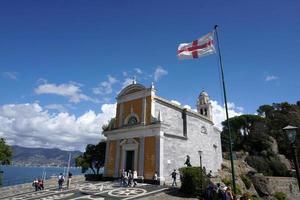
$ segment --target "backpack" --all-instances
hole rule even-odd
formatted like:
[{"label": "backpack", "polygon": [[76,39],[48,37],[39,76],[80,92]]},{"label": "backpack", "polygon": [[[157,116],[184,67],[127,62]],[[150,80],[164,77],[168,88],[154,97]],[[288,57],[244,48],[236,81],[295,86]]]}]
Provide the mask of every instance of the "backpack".
[{"label": "backpack", "polygon": [[172,178],[176,178],[176,172],[172,172],[171,176],[172,174]]},{"label": "backpack", "polygon": [[64,179],[63,175],[59,175],[59,180],[57,181],[62,182],[64,181]]}]

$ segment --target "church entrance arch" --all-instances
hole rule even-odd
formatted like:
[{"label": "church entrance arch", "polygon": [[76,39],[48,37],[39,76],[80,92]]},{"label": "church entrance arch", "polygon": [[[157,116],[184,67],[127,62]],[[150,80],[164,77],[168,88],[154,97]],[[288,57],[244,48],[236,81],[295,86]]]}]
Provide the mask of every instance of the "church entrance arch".
[{"label": "church entrance arch", "polygon": [[126,166],[125,170],[127,171],[129,170],[133,171],[134,169],[134,151],[130,150],[128,151],[126,151]]},{"label": "church entrance arch", "polygon": [[132,171],[137,170],[138,164],[138,148],[139,144],[136,140],[132,139],[124,139],[120,144],[122,148],[122,158],[121,167],[127,171],[130,170]]}]

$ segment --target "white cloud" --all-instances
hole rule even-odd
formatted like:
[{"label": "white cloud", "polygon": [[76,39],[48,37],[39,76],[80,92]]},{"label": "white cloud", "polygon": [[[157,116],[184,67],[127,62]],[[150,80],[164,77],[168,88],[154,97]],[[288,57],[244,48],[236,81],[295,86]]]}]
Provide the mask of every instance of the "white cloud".
[{"label": "white cloud", "polygon": [[46,105],[45,108],[51,110],[56,110],[60,112],[67,112],[67,110],[63,105],[59,104],[48,104],[50,105]]},{"label": "white cloud", "polygon": [[50,114],[36,102],[31,104],[27,103],[28,104],[11,104],[0,106],[0,136],[5,138],[10,145],[17,145],[29,147],[33,147],[58,148],[66,150],[84,150],[86,144],[97,143],[104,136],[101,136],[102,125],[107,123],[111,118],[115,116],[116,104],[103,104],[100,113],[96,113],[91,110],[78,117],[65,112],[61,112],[57,114]]},{"label": "white cloud", "polygon": [[182,107],[188,109],[192,110],[191,106],[189,105],[185,105]]},{"label": "white cloud", "polygon": [[171,100],[170,102],[179,106],[181,105],[181,103],[175,100]]},{"label": "white cloud", "polygon": [[13,80],[17,80],[18,78],[17,77],[18,73],[16,72],[3,72],[2,75],[3,77],[9,79]]},{"label": "white cloud", "polygon": [[[216,126],[220,129],[222,130],[222,126],[221,123],[226,119],[225,108],[225,107],[220,105],[217,101],[211,100],[212,108],[212,113],[213,121],[215,125]],[[228,103],[228,113],[229,117],[232,117],[242,115],[243,108],[241,107],[236,107],[234,103]]]},{"label": "white cloud", "polygon": [[141,69],[139,68],[134,68],[134,69],[138,74],[142,74],[143,73]]},{"label": "white cloud", "polygon": [[269,75],[267,76],[266,76],[265,80],[266,82],[276,80],[280,78],[274,75]]},{"label": "white cloud", "polygon": [[110,75],[108,75],[108,80],[106,81],[101,82],[98,86],[98,87],[93,88],[93,93],[96,94],[104,95],[107,94],[111,94],[113,90],[112,88],[115,83],[117,83],[118,80],[114,77]]},{"label": "white cloud", "polygon": [[57,85],[55,84],[45,83],[40,85],[34,90],[36,94],[52,94],[67,97],[69,98],[69,102],[75,103],[79,103],[82,100],[96,102],[94,103],[98,102],[97,100],[90,97],[82,93],[81,89],[79,88],[82,86],[76,83],[73,82],[71,83]]},{"label": "white cloud", "polygon": [[168,73],[168,71],[167,71],[160,66],[158,66],[155,70],[154,75],[154,79],[156,83],[162,76],[169,74]]}]

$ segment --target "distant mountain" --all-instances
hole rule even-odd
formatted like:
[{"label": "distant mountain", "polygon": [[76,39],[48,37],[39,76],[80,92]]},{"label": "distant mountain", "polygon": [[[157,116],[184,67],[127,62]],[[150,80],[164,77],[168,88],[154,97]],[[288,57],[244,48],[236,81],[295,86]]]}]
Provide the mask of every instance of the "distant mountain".
[{"label": "distant mountain", "polygon": [[69,153],[71,153],[71,166],[75,166],[75,158],[78,156],[83,154],[82,152],[78,151],[66,151],[55,148],[56,149],[36,148],[31,148],[16,146],[12,146],[13,155],[12,160],[14,165],[20,165],[25,166],[23,165],[32,166],[67,166],[69,157]]}]

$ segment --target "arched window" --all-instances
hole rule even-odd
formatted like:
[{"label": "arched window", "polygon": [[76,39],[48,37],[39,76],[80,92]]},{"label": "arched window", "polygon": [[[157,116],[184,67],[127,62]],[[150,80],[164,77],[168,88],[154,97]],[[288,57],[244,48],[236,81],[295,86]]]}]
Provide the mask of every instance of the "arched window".
[{"label": "arched window", "polygon": [[134,125],[138,123],[138,121],[136,117],[135,116],[131,116],[128,120],[128,125]]}]

